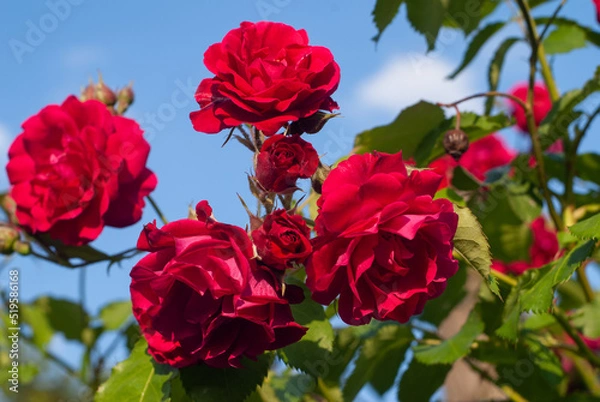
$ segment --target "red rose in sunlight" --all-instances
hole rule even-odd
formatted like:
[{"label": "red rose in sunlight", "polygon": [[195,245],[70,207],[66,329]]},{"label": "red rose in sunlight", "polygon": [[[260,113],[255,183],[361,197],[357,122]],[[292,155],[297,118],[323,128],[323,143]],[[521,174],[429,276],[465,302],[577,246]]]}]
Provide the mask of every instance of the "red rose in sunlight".
[{"label": "red rose in sunlight", "polygon": [[[552,108],[552,101],[549,92],[543,83],[536,83],[534,87],[534,100],[533,109],[535,122],[538,126]],[[527,125],[525,111],[522,106],[513,100],[508,100],[513,114],[516,120],[516,123],[520,130],[526,133],[529,131]],[[528,87],[526,83],[516,85],[509,93],[525,102],[527,101]]]},{"label": "red rose in sunlight", "polygon": [[266,140],[263,144],[257,158],[256,165],[256,175],[257,179],[264,189],[271,192],[281,193],[291,189],[295,189],[297,179],[302,178],[309,178],[316,172],[319,162],[319,157],[312,145],[296,135],[292,136],[276,135]]},{"label": "red rose in sunlight", "polygon": [[227,33],[221,42],[213,45],[204,53],[204,64],[216,77],[202,80],[194,96],[202,109],[189,114],[195,130],[210,134],[245,123],[250,123],[270,137],[289,122],[310,116],[321,110],[333,111],[338,105],[330,98],[339,85],[340,70],[331,53],[327,48],[309,45],[306,32],[281,23],[267,22],[243,22],[240,27]]},{"label": "red rose in sunlight", "polygon": [[559,252],[559,245],[556,230],[547,228],[545,218],[539,217],[531,223],[530,227],[532,234],[532,244],[529,249],[530,261],[517,261],[508,263],[497,260],[493,260],[492,268],[500,272],[507,274],[521,275],[527,270],[539,268],[553,261]]},{"label": "red rose in sunlight", "polygon": [[240,367],[243,356],[254,359],[265,351],[280,348],[298,341],[307,330],[293,321],[288,301],[281,296],[281,290],[273,274],[268,270],[259,268],[253,258],[253,246],[247,234],[242,228],[213,221],[206,203],[198,205],[200,220],[185,219],[170,223],[159,229],[152,223],[145,227],[138,242],[138,248],[151,252],[132,269],[130,287],[134,314],[149,345],[149,352],[157,362],[180,367],[202,362],[214,367]]},{"label": "red rose in sunlight", "polygon": [[102,103],[91,100],[83,103],[71,95],[61,106],[49,105],[23,123],[23,131],[10,146],[7,173],[12,186],[10,194],[17,204],[16,216],[23,227],[31,233],[48,233],[50,237],[69,245],[83,245],[97,238],[105,225],[123,228],[140,220],[145,198],[157,185],[156,176],[145,166],[150,149],[138,124],[127,118],[112,115]]},{"label": "red rose in sunlight", "polygon": [[310,239],[310,230],[301,216],[296,214],[290,214],[282,208],[266,216],[263,224],[257,229],[252,232],[252,238],[256,246],[258,254],[266,265],[272,268],[283,270],[292,267],[292,263],[303,264],[312,251]]},{"label": "red rose in sunlight", "polygon": [[460,165],[480,180],[485,180],[487,172],[493,169],[509,164],[515,158],[515,152],[507,147],[499,136],[495,135],[489,135],[471,143],[468,150],[462,156],[458,162],[453,159],[450,155],[446,155],[430,163],[429,168],[443,176],[443,179],[440,185],[440,189],[447,187],[452,180],[454,168]]},{"label": "red rose in sunlight", "polygon": [[372,319],[406,322],[412,315],[421,313],[427,300],[440,296],[445,289],[447,280],[456,273],[459,264],[452,258],[453,240],[456,231],[458,218],[451,203],[444,199],[432,199],[443,177],[430,170],[407,172],[401,153],[393,155],[375,153],[352,156],[332,171],[324,182],[322,195],[318,202],[319,212],[316,222],[317,237],[313,243],[314,251],[307,264],[307,284],[317,302],[328,305],[339,295],[339,315],[346,323],[356,325],[368,323]]}]

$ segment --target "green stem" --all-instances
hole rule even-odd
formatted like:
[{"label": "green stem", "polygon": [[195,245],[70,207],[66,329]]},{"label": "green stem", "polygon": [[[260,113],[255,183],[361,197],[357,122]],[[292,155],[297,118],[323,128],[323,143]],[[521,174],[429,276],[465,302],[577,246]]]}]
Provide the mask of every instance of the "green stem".
[{"label": "green stem", "polygon": [[583,290],[587,302],[593,302],[595,298],[595,294],[589,282],[586,272],[586,265],[584,262],[577,270],[577,279]]},{"label": "green stem", "polygon": [[498,271],[492,269],[491,272],[492,275],[502,282],[512,287],[515,287],[518,283],[516,279]]},{"label": "green stem", "polygon": [[493,379],[489,373],[479,367],[470,359],[466,358],[465,360],[472,370],[479,374],[482,378],[495,385],[501,389],[511,401],[518,402],[527,402],[528,400],[522,396],[511,387],[505,384],[502,385],[497,383],[497,381]]},{"label": "green stem", "polygon": [[545,58],[543,47],[539,42],[536,26],[531,14],[528,4],[525,0],[516,0],[527,26],[528,36],[532,50],[530,59],[529,82],[527,101],[528,108],[525,110],[526,114],[528,130],[531,138],[534,154],[536,161],[536,166],[542,194],[546,202],[551,217],[558,231],[564,230],[564,224],[553,203],[552,196],[549,190],[548,185],[543,157],[543,151],[539,137],[538,130],[533,112],[535,78],[537,70],[537,64],[538,58],[541,52],[540,62],[542,66],[542,72],[546,80],[546,74],[550,74],[547,84],[550,93],[554,100],[553,91],[558,100],[558,93],[555,82],[547,65],[544,68]]},{"label": "green stem", "polygon": [[586,344],[581,337],[577,332],[571,325],[568,318],[562,310],[555,306],[552,314],[557,321],[561,326],[570,338],[574,341],[578,348],[580,353],[596,368],[600,367],[600,359]]},{"label": "green stem", "polygon": [[163,223],[165,225],[169,223],[165,216],[162,212],[158,205],[153,198],[149,195],[148,194],[147,198],[149,202]]},{"label": "green stem", "polygon": [[578,373],[583,381],[590,392],[591,396],[600,396],[600,382],[593,367],[584,359],[572,352],[566,351],[563,353],[572,361],[575,368]]},{"label": "green stem", "polygon": [[455,107],[459,104],[476,98],[483,97],[502,97],[510,99],[517,103],[526,110],[528,107],[526,103],[522,100],[513,95],[501,92],[493,91],[487,91],[489,92],[478,93],[461,99],[455,102],[447,104],[448,103],[437,103],[438,106],[443,107]]}]

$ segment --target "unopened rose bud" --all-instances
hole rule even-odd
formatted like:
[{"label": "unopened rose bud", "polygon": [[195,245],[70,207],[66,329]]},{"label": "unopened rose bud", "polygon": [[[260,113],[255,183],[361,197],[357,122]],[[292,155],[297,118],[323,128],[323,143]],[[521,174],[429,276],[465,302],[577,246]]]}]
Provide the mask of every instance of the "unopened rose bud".
[{"label": "unopened rose bud", "polygon": [[301,134],[305,133],[310,134],[314,134],[318,132],[323,128],[327,121],[339,115],[338,113],[332,113],[318,112],[308,117],[304,118],[292,123],[290,127],[290,134]]},{"label": "unopened rose bud", "polygon": [[12,254],[14,250],[15,243],[20,237],[19,231],[12,227],[3,225],[4,226],[0,226],[0,253],[7,255]]},{"label": "unopened rose bud", "polygon": [[116,110],[119,115],[123,114],[134,102],[134,93],[131,84],[126,87],[120,90],[117,95],[117,105]]},{"label": "unopened rose bud", "polygon": [[96,91],[94,83],[90,81],[90,82],[86,87],[82,89],[80,97],[81,101],[85,101],[93,99],[95,99],[95,95]]},{"label": "unopened rose bud", "polygon": [[31,247],[30,243],[18,240],[17,240],[14,245],[13,247],[14,251],[21,255],[25,256],[30,254],[31,252]]},{"label": "unopened rose bud", "polygon": [[115,105],[117,101],[117,98],[114,92],[101,80],[97,83],[95,87],[96,92],[95,93],[95,98],[106,105],[110,107]]},{"label": "unopened rose bud", "polygon": [[469,141],[468,137],[465,132],[459,129],[453,129],[455,130],[450,130],[445,133],[443,141],[443,145],[446,152],[450,155],[457,161],[459,160],[464,153],[468,150],[469,146]]},{"label": "unopened rose bud", "polygon": [[325,180],[331,171],[331,167],[330,166],[319,163],[319,167],[315,173],[311,178],[311,182],[312,188],[316,193],[321,194],[322,192],[322,186]]}]

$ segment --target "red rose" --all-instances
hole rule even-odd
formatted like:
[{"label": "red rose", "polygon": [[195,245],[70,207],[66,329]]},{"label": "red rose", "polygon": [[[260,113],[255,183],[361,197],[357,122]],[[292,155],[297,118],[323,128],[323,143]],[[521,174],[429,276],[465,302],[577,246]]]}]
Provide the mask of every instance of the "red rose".
[{"label": "red rose", "polygon": [[491,170],[508,164],[514,159],[515,155],[514,151],[505,146],[504,142],[496,135],[489,135],[471,143],[468,150],[462,156],[458,162],[453,159],[450,155],[446,155],[430,163],[429,168],[443,176],[443,179],[440,185],[440,189],[447,187],[452,180],[454,168],[460,166],[471,173],[480,180],[485,180],[487,172]]},{"label": "red rose", "polygon": [[170,223],[159,229],[152,223],[145,227],[138,242],[138,247],[151,252],[132,269],[130,287],[134,314],[149,345],[149,352],[157,362],[181,367],[201,362],[214,367],[239,367],[242,356],[254,359],[266,350],[278,349],[301,339],[307,329],[294,322],[288,302],[283,296],[273,274],[258,267],[253,256],[253,246],[246,232],[238,227],[216,222],[207,216],[207,204],[198,204],[200,220],[185,219]]},{"label": "red rose", "polygon": [[[539,125],[547,115],[552,108],[552,101],[549,92],[543,83],[536,83],[534,87],[534,95],[533,112],[536,125]],[[509,100],[510,106],[517,125],[522,132],[526,133],[529,131],[527,125],[525,111],[521,105],[515,101]],[[509,93],[525,102],[527,101],[528,88],[528,84],[518,84]]]},{"label": "red rose", "polygon": [[91,100],[83,103],[71,95],[61,106],[49,105],[23,123],[23,132],[15,139],[9,151],[8,176],[12,186],[10,194],[17,204],[16,214],[21,226],[32,233],[48,233],[50,237],[69,245],[83,245],[97,238],[105,225],[119,227],[128,226],[140,220],[145,198],[157,185],[156,175],[145,167],[150,148],[136,122],[126,118],[112,115],[102,103]]},{"label": "red rose", "polygon": [[276,135],[266,140],[263,144],[257,158],[256,165],[256,176],[258,181],[267,191],[279,193],[285,192],[291,189],[295,189],[297,179],[302,178],[309,178],[316,172],[319,162],[319,157],[312,145],[296,135],[292,136]]},{"label": "red rose", "polygon": [[559,245],[556,231],[546,227],[546,222],[543,217],[539,217],[531,223],[530,227],[532,234],[532,244],[529,249],[530,261],[517,261],[508,263],[494,259],[492,268],[500,272],[507,274],[522,275],[525,271],[539,268],[553,261],[559,252]]},{"label": "red rose", "polygon": [[313,243],[314,251],[307,264],[307,284],[317,302],[327,305],[339,295],[339,314],[343,321],[352,325],[367,324],[371,318],[404,322],[422,311],[427,300],[437,297],[445,290],[447,279],[457,273],[458,263],[452,256],[453,242],[458,220],[451,203],[444,199],[432,200],[442,178],[431,170],[407,172],[401,153],[393,155],[375,153],[352,156],[333,169],[323,184],[322,195],[318,202],[319,212],[316,222],[317,237]]},{"label": "red rose", "polygon": [[600,24],[600,0],[593,0],[594,3],[596,7],[597,19],[597,20]]},{"label": "red rose", "polygon": [[258,254],[266,265],[272,268],[283,270],[292,267],[292,263],[303,264],[312,251],[310,239],[310,230],[300,215],[295,214],[291,215],[284,209],[279,209],[268,215],[261,226],[252,232],[252,238],[256,246]]},{"label": "red rose", "polygon": [[204,54],[204,64],[216,77],[202,80],[194,96],[202,109],[190,114],[194,130],[210,134],[245,123],[251,123],[269,137],[289,122],[310,116],[321,110],[333,111],[338,105],[330,98],[339,85],[340,69],[327,47],[309,46],[306,32],[281,23],[265,22],[243,22],[240,27],[228,32],[221,42],[213,45]]}]

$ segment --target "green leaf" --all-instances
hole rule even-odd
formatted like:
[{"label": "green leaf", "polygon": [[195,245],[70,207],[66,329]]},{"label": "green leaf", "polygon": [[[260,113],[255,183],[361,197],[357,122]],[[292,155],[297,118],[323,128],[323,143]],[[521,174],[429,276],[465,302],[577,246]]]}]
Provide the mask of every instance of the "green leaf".
[{"label": "green leaf", "polygon": [[37,299],[33,304],[45,315],[48,322],[54,331],[63,333],[66,338],[70,340],[82,340],[83,331],[88,327],[89,319],[88,314],[84,311],[80,305],[65,299],[56,299],[46,296],[44,296]]},{"label": "green leaf", "polygon": [[107,330],[116,330],[126,323],[126,322],[132,315],[132,305],[130,300],[125,301],[119,301],[110,303],[101,308],[99,315],[99,317],[102,322],[103,327]]},{"label": "green leaf", "polygon": [[440,324],[458,304],[463,299],[466,294],[464,286],[466,284],[467,274],[465,267],[461,266],[456,274],[448,280],[448,284],[447,287],[441,296],[435,299],[429,300],[426,304],[423,313],[419,316],[419,320],[426,321],[436,326]]},{"label": "green leaf", "polygon": [[438,34],[444,20],[445,10],[441,0],[406,0],[408,19],[414,29],[425,36],[428,46],[428,52],[434,49]]},{"label": "green leaf", "polygon": [[541,25],[546,25],[550,20],[552,24],[557,27],[574,27],[584,32],[586,37],[586,39],[589,43],[600,47],[600,33],[591,28],[584,26],[580,24],[576,21],[561,17],[557,17],[551,20],[550,18],[546,17],[536,18],[535,20],[536,24]]},{"label": "green leaf", "polygon": [[404,159],[408,159],[413,155],[421,141],[425,138],[428,133],[433,130],[444,121],[445,116],[443,110],[439,107],[427,102],[422,101],[402,111],[398,116],[391,124],[374,128],[358,134],[355,141],[356,153],[363,153],[371,152],[376,150],[381,152],[392,153],[396,153],[402,149]]},{"label": "green leaf", "polygon": [[459,217],[458,225],[454,240],[454,245],[455,249],[464,261],[466,262],[481,275],[491,291],[499,297],[501,297],[496,279],[491,274],[491,264],[492,260],[488,241],[483,231],[481,226],[474,215],[468,208],[455,205],[455,210]]},{"label": "green leaf", "polygon": [[399,402],[428,401],[444,383],[446,377],[452,366],[448,365],[426,365],[421,363],[417,360],[413,358],[406,372],[402,375],[399,386],[398,395]]},{"label": "green leaf", "polygon": [[505,26],[505,22],[495,22],[487,25],[479,30],[474,36],[468,46],[462,62],[460,65],[448,78],[453,79],[465,69],[471,62],[486,42],[496,33]]},{"label": "green leaf", "polygon": [[180,379],[187,394],[194,402],[212,402],[235,401],[242,401],[260,386],[267,375],[273,359],[273,355],[268,352],[258,357],[257,362],[246,358],[242,362],[243,368],[238,369],[234,368],[216,369],[203,364],[180,369]]},{"label": "green leaf", "polygon": [[348,366],[353,359],[357,351],[364,341],[364,337],[361,331],[368,326],[361,327],[349,327],[338,330],[334,344],[334,351],[331,353],[334,358],[329,366],[329,369],[326,373],[323,378],[326,382],[330,383],[339,384],[342,376]]},{"label": "green leaf", "polygon": [[[505,40],[498,48],[490,63],[488,70],[488,82],[490,91],[497,91],[499,84],[501,73],[504,63],[507,54],[514,44],[522,41],[522,39],[517,37],[512,37]],[[495,97],[488,97],[486,100],[486,105],[485,114],[488,115],[491,113],[494,103]]]},{"label": "green leaf", "polygon": [[600,239],[600,212],[598,214],[579,222],[569,228],[569,231],[574,235],[581,239]]},{"label": "green leaf", "polygon": [[582,329],[583,334],[590,339],[595,339],[600,338],[600,300],[596,299],[594,301],[585,305],[578,311],[573,320],[574,325]]},{"label": "green leaf", "polygon": [[576,170],[577,176],[584,180],[592,182],[600,185],[600,176],[596,173],[600,171],[600,155],[593,153],[585,153],[577,156],[576,166]]},{"label": "green leaf", "polygon": [[520,279],[516,286],[512,288],[510,293],[506,300],[505,306],[502,315],[502,324],[496,331],[496,335],[502,338],[512,341],[516,341],[518,337],[519,325],[521,312],[519,296],[524,281]]},{"label": "green leaf", "polygon": [[463,191],[474,191],[480,188],[482,184],[478,179],[465,169],[461,166],[457,166],[453,172],[452,182],[452,186],[458,190]]},{"label": "green leaf", "polygon": [[479,308],[475,308],[468,317],[467,321],[458,333],[452,337],[445,340],[439,345],[419,345],[414,348],[415,358],[420,362],[427,365],[444,364],[451,364],[465,356],[469,353],[472,343],[484,330],[484,325]]},{"label": "green leaf", "polygon": [[397,14],[401,5],[404,0],[377,0],[375,7],[372,13],[373,21],[377,28],[378,32],[376,36],[371,39],[376,42],[378,42],[380,38],[384,31],[393,20]]},{"label": "green leaf", "polygon": [[411,331],[408,327],[393,324],[383,326],[374,336],[366,340],[361,350],[353,371],[346,383],[343,390],[344,400],[352,401],[366,383],[370,382],[379,393],[382,394],[393,385],[396,376],[401,363],[407,350],[414,338]]},{"label": "green leaf", "polygon": [[116,365],[113,369],[111,375],[107,381],[100,386],[94,400],[97,402],[132,402],[137,401],[142,402],[156,402],[169,400],[170,392],[170,382],[173,372],[171,368],[167,366],[157,364],[146,352],[147,344],[145,340],[141,339],[135,346],[130,356],[124,361]]},{"label": "green leaf", "polygon": [[44,350],[46,345],[50,342],[54,334],[54,330],[45,312],[38,306],[34,304],[24,304],[20,306],[21,308],[23,322],[27,324],[31,329],[33,339],[33,342],[39,349]]},{"label": "green leaf", "polygon": [[579,266],[590,256],[594,249],[595,241],[589,240],[579,244],[566,255],[550,266],[550,269],[541,271],[541,277],[528,289],[523,292],[520,297],[521,311],[546,312],[551,307],[555,288],[559,285],[569,280]]},{"label": "green leaf", "polygon": [[587,81],[583,88],[569,91],[564,94],[558,101],[554,103],[553,107],[541,124],[538,130],[544,150],[559,139],[566,138],[569,132],[568,130],[570,125],[581,116],[582,112],[574,109],[592,94],[600,90],[600,67],[598,67],[593,78]]},{"label": "green leaf", "polygon": [[308,328],[308,331],[300,341],[285,347],[280,350],[280,354],[286,364],[302,371],[315,377],[321,377],[321,365],[332,360],[331,354],[335,337],[335,334],[330,322],[327,318],[323,306],[312,300],[310,293],[304,284],[289,277],[288,281],[303,288],[305,297],[303,302],[295,305],[291,305],[293,315],[296,322]]},{"label": "green leaf", "polygon": [[467,36],[478,27],[482,17],[482,7],[485,0],[449,0],[447,7],[447,13],[445,25],[455,28],[460,28],[464,33]]},{"label": "green leaf", "polygon": [[587,42],[587,36],[585,31],[576,25],[561,25],[549,34],[544,41],[544,47],[547,54],[553,54],[568,53],[573,50],[585,47]]},{"label": "green leaf", "polygon": [[[471,143],[490,134],[512,125],[512,120],[507,116],[503,114],[492,116],[480,116],[474,113],[465,112],[461,114],[461,122],[460,127],[467,135]],[[450,119],[446,120],[428,134],[420,142],[417,149],[414,154],[415,161],[418,167],[425,167],[432,161],[444,155],[445,151],[443,145],[443,136],[446,131],[455,127],[455,116]]]}]

